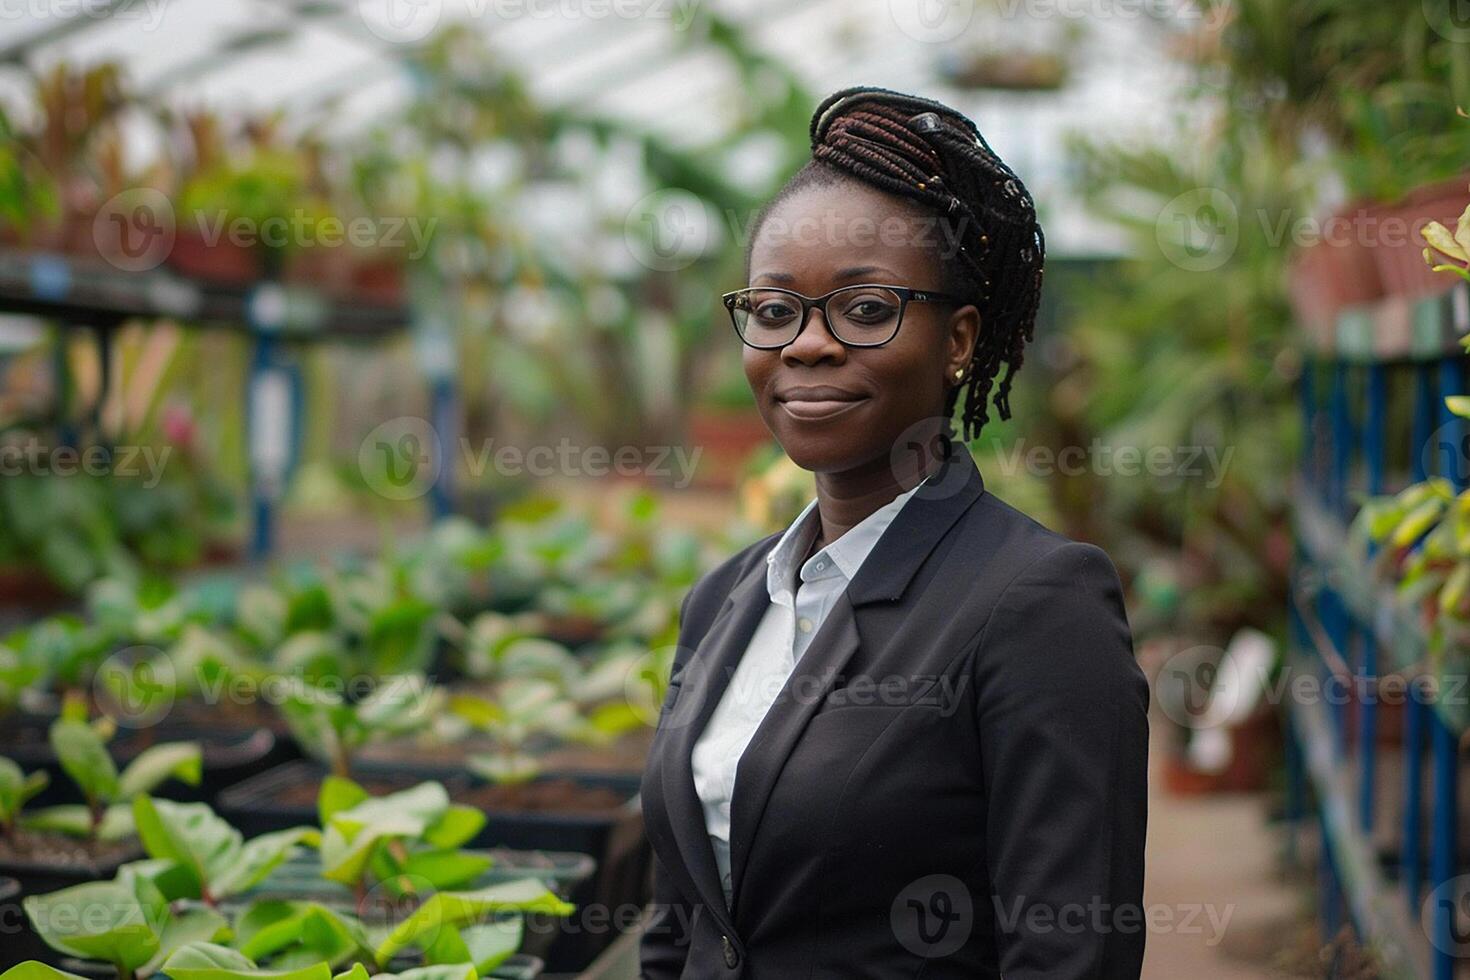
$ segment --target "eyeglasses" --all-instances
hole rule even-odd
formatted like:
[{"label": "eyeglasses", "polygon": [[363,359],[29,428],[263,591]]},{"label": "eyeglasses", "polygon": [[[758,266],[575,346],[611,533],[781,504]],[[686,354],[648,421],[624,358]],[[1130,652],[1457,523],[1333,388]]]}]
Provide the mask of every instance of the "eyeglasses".
[{"label": "eyeglasses", "polygon": [[791,290],[772,287],[752,287],[725,293],[722,297],[736,331],[746,345],[763,350],[780,349],[793,342],[804,328],[812,308],[818,308],[834,337],[847,347],[877,347],[888,343],[897,334],[908,302],[941,302],[961,304],[967,301],[945,293],[880,284],[859,284],[839,288],[819,297],[809,297]]}]

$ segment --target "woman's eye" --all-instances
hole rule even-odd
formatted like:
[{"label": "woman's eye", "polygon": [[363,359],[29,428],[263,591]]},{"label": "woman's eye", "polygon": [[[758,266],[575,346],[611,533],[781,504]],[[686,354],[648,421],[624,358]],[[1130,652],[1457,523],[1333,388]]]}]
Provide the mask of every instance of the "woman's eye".
[{"label": "woman's eye", "polygon": [[762,320],[782,320],[794,315],[794,308],[787,304],[780,302],[767,302],[756,307],[754,311],[755,315]]},{"label": "woman's eye", "polygon": [[853,319],[871,322],[886,319],[893,315],[895,309],[891,305],[876,299],[862,299],[849,304],[844,312],[845,316]]}]

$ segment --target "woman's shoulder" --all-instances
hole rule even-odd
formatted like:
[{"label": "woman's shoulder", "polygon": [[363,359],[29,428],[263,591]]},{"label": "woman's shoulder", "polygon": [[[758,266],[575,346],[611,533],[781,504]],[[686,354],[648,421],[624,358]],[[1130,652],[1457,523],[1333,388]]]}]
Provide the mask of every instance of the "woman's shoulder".
[{"label": "woman's shoulder", "polygon": [[1116,566],[1106,551],[1096,543],[1071,537],[1046,525],[987,490],[976,502],[959,530],[968,540],[956,551],[961,560],[983,561],[1007,569],[1007,587],[1038,578],[1071,585],[1070,592],[1088,583],[1111,593],[1120,585]]}]

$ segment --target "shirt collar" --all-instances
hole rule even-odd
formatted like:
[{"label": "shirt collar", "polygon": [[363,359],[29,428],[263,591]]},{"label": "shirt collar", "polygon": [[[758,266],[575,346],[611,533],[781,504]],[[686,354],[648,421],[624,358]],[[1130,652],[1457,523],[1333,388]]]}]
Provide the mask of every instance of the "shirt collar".
[{"label": "shirt collar", "polygon": [[[799,569],[801,582],[808,582],[836,575],[851,581],[884,532],[910,498],[932,478],[932,474],[913,488],[899,495],[812,556]],[[797,575],[796,562],[810,547],[820,528],[818,501],[814,498],[804,508],[767,556],[768,569],[767,578],[768,592],[773,602],[784,593],[789,596],[795,589]]]}]

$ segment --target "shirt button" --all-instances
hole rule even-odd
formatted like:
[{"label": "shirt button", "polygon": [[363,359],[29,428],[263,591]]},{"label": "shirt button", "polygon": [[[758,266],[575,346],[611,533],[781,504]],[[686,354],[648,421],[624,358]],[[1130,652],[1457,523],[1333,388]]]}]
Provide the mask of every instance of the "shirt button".
[{"label": "shirt button", "polygon": [[722,940],[725,962],[728,968],[733,969],[737,966],[739,959],[737,952],[731,943],[727,935],[722,935]]},{"label": "shirt button", "polygon": [[798,620],[798,627],[802,633],[807,633],[811,631],[813,625],[811,620],[807,617],[803,617]]}]

